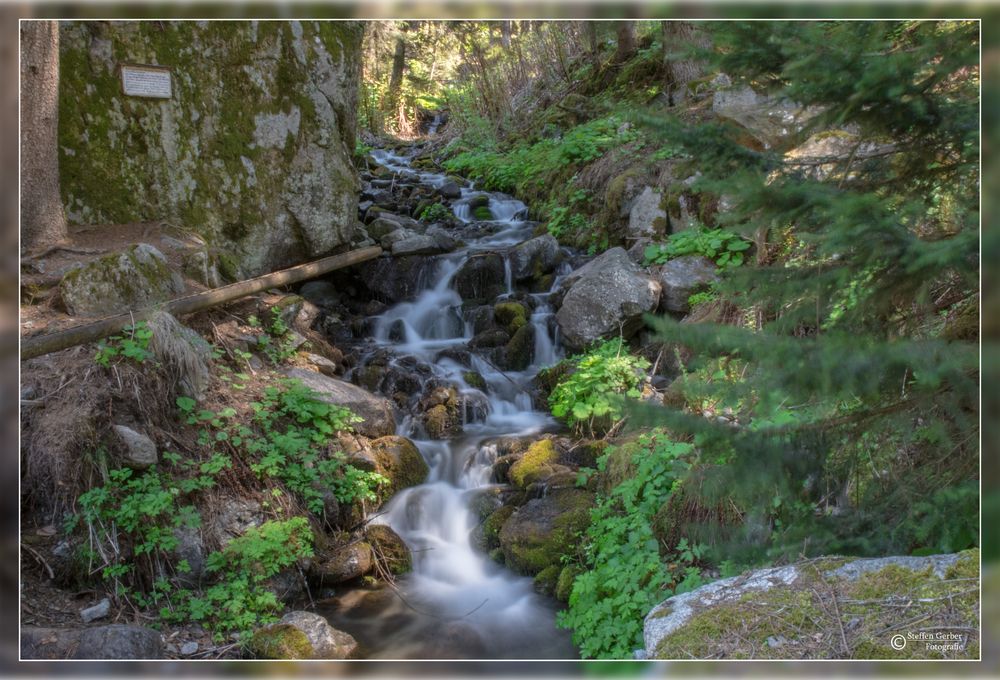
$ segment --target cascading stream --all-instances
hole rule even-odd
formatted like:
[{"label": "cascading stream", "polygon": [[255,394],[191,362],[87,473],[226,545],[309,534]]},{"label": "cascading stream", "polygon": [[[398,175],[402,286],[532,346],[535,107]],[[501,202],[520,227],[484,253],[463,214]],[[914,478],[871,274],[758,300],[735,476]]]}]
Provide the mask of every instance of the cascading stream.
[{"label": "cascading stream", "polygon": [[[493,437],[530,435],[556,425],[549,415],[534,409],[526,387],[538,370],[559,360],[558,343],[549,331],[553,310],[546,303],[548,293],[534,294],[536,304],[529,321],[535,328],[533,363],[526,371],[502,371],[474,352],[470,359],[488,387],[482,391],[466,383],[460,363],[438,354],[447,348],[465,345],[472,337],[472,326],[462,316],[462,299],[452,286],[456,272],[474,251],[506,249],[532,237],[525,204],[506,195],[489,193],[493,233],[470,242],[463,250],[437,258],[436,271],[427,287],[411,301],[395,305],[378,317],[373,338],[380,348],[427,363],[436,377],[457,385],[467,403],[463,436],[450,440],[429,440],[408,418],[398,425],[398,434],[412,438],[431,469],[425,484],[400,491],[372,522],[389,524],[406,542],[413,554],[413,572],[397,580],[396,590],[354,618],[324,611],[334,624],[362,639],[371,658],[576,658],[568,633],[555,626],[557,603],[534,592],[531,578],[521,577],[500,566],[474,547],[469,536],[479,523],[470,508],[472,497],[491,487],[490,476],[497,449],[486,441]],[[376,160],[399,174],[418,176],[420,182],[439,188],[447,179],[441,174],[412,171],[406,158],[380,149],[372,153]],[[469,203],[484,194],[469,186],[453,204],[453,212],[461,222],[471,221]],[[514,291],[509,261],[505,273],[507,296]],[[468,404],[486,405],[477,409]]]}]

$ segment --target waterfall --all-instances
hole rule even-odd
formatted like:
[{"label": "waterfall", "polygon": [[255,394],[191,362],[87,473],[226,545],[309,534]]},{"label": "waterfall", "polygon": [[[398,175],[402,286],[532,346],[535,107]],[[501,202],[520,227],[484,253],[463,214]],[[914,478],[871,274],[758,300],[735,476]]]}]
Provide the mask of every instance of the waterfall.
[{"label": "waterfall", "polygon": [[[428,640],[439,638],[444,627],[457,637],[455,655],[485,658],[571,658],[576,656],[566,631],[555,628],[555,602],[536,594],[530,578],[521,577],[498,565],[474,546],[470,536],[479,523],[469,505],[474,496],[498,488],[490,479],[497,448],[487,442],[490,437],[531,435],[556,425],[549,415],[534,409],[527,389],[537,370],[558,360],[558,349],[549,329],[553,313],[544,294],[536,295],[530,321],[535,330],[534,359],[527,371],[503,371],[473,352],[470,362],[486,383],[485,391],[468,385],[462,365],[440,352],[466,344],[472,336],[471,324],[462,315],[462,299],[453,288],[455,276],[472,251],[509,247],[531,237],[531,224],[526,224],[527,206],[504,194],[488,194],[495,232],[469,242],[464,250],[439,257],[422,291],[412,301],[395,304],[376,319],[373,337],[379,348],[427,362],[435,378],[457,386],[465,401],[464,434],[453,440],[422,440],[410,417],[399,425],[398,432],[413,439],[430,469],[426,483],[399,491],[372,521],[390,525],[413,551],[413,571],[396,583],[401,598],[363,621],[332,619],[339,628],[369,633],[372,659],[427,655]],[[398,172],[410,172],[408,158],[379,149],[371,154],[378,162]],[[465,189],[452,207],[459,221],[470,222],[469,200],[483,193]],[[421,181],[437,187],[445,180],[439,173],[421,173]],[[508,296],[514,292],[510,261],[505,257],[505,283]]]}]

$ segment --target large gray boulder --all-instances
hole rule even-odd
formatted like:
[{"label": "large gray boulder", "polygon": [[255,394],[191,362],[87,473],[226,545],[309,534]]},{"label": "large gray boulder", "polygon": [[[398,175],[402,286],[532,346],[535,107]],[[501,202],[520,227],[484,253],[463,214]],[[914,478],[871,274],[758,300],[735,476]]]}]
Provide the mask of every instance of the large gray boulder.
[{"label": "large gray boulder", "polygon": [[757,92],[748,85],[734,85],[728,77],[722,74],[716,80],[717,89],[713,94],[712,110],[716,115],[731,120],[744,128],[766,148],[780,146],[785,139],[799,132],[818,111],[815,107],[806,108],[793,102]]},{"label": "large gray boulder", "polygon": [[422,234],[408,233],[406,237],[391,243],[391,252],[393,256],[420,255],[440,254],[454,249],[458,242],[449,236],[442,228],[431,226]]},{"label": "large gray boulder", "polygon": [[716,266],[710,259],[696,255],[689,255],[673,259],[658,267],[654,267],[652,271],[662,287],[660,307],[664,311],[676,313],[686,313],[691,309],[688,300],[691,295],[704,289],[719,279]]},{"label": "large gray boulder", "polygon": [[631,240],[661,236],[667,232],[667,213],[661,206],[663,199],[661,190],[646,185],[638,196],[633,201],[630,209],[626,237]]},{"label": "large gray boulder", "polygon": [[20,649],[22,659],[42,659],[147,660],[164,658],[162,637],[159,632],[143,626],[116,624],[102,626],[82,628],[42,628],[27,626],[21,628]]},{"label": "large gray boulder", "polygon": [[375,395],[355,385],[306,369],[292,368],[285,371],[287,377],[298,380],[307,387],[315,391],[323,401],[348,408],[364,420],[354,425],[354,429],[359,433],[371,437],[379,437],[394,434],[396,426],[392,405],[389,400]]},{"label": "large gray boulder", "polygon": [[[362,26],[359,22],[295,21],[271,25],[255,22],[167,22],[143,25],[133,22],[66,22],[59,25],[60,99],[86,114],[60,117],[59,171],[66,214],[71,224],[125,224],[170,218],[184,228],[197,231],[229,256],[237,276],[254,276],[320,256],[351,242],[356,223],[359,181],[353,163]],[[119,64],[155,62],[155,54],[168,54],[174,89],[170,98],[110,97],[108,92],[120,93]]]},{"label": "large gray boulder", "polygon": [[526,241],[513,248],[509,255],[513,280],[522,281],[540,277],[553,271],[561,260],[561,252],[558,241],[549,233]]},{"label": "large gray boulder", "polygon": [[565,344],[572,349],[583,349],[597,340],[621,333],[626,339],[643,327],[642,315],[656,310],[662,286],[633,262],[624,249],[617,247],[607,251],[567,277],[569,286],[556,317]]},{"label": "large gray boulder", "polygon": [[[979,550],[969,550],[962,553],[921,557],[907,556],[864,559],[828,557],[788,565],[750,571],[738,576],[719,580],[662,601],[644,619],[644,649],[636,651],[636,657],[650,659],[699,658],[971,658],[971,643],[977,642]],[[954,647],[934,650],[922,640],[913,638],[909,620],[918,620],[921,630],[968,631],[948,640]],[[941,643],[942,638],[926,640]]]},{"label": "large gray boulder", "polygon": [[105,316],[115,313],[140,309],[176,296],[184,291],[184,283],[179,274],[171,269],[164,255],[152,245],[141,243],[121,251],[109,254],[66,273],[60,283],[60,293],[68,312],[75,316]]}]

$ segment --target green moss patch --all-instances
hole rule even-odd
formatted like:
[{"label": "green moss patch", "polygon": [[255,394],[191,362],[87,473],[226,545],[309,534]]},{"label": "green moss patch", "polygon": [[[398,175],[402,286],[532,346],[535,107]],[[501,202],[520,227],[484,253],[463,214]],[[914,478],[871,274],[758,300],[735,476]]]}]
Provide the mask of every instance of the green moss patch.
[{"label": "green moss patch", "polygon": [[851,579],[832,576],[832,570],[852,560],[823,558],[798,565],[799,577],[792,585],[775,587],[765,592],[750,592],[723,604],[699,609],[673,633],[663,638],[654,652],[658,659],[708,658],[759,659],[976,659],[979,651],[979,607],[978,550],[963,552],[960,559],[941,579],[930,568],[915,570],[894,563]]},{"label": "green moss patch", "polygon": [[533,482],[540,481],[551,473],[551,465],[555,463],[558,458],[558,454],[551,439],[543,439],[532,444],[524,455],[512,465],[508,474],[511,481],[519,487],[524,487]]}]

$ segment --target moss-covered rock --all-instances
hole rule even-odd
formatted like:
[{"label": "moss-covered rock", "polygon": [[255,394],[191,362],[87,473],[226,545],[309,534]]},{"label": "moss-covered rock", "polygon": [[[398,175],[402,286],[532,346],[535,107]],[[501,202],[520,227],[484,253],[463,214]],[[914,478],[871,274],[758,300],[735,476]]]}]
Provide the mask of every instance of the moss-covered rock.
[{"label": "moss-covered rock", "polygon": [[[325,253],[350,242],[356,220],[358,180],[351,161],[355,137],[361,25],[355,22],[280,21],[157,22],[75,21],[60,24],[59,162],[62,197],[69,221],[74,224],[133,223],[167,218],[202,235],[213,247],[229,250],[239,276],[255,275]],[[171,68],[172,92],[168,99],[123,96],[118,66],[123,63],[157,64]]]},{"label": "moss-covered rock", "polygon": [[510,468],[508,474],[510,481],[517,486],[523,488],[534,482],[541,481],[552,473],[552,467],[558,459],[559,455],[551,439],[541,439],[530,446],[526,452]]},{"label": "moss-covered rock", "polygon": [[559,564],[551,564],[540,571],[534,578],[533,583],[536,590],[540,593],[549,596],[553,596],[555,592],[557,584],[562,568]]},{"label": "moss-covered rock", "polygon": [[60,295],[70,315],[87,316],[104,316],[113,313],[135,310],[175,297],[184,291],[184,284],[179,275],[170,268],[164,255],[150,244],[141,243],[124,250],[107,255],[66,273],[60,283]]},{"label": "moss-covered rock", "polygon": [[956,554],[925,557],[894,557],[867,559],[824,558],[781,567],[760,570],[715,582],[665,601],[649,612],[644,625],[645,653],[649,658],[808,658],[964,659],[978,657],[979,640],[978,549]]},{"label": "moss-covered rock", "polygon": [[558,600],[564,602],[568,602],[569,598],[575,578],[580,573],[578,568],[571,565],[567,565],[560,571],[553,595]]},{"label": "moss-covered rock", "polygon": [[365,534],[368,542],[372,547],[376,561],[380,562],[389,572],[395,575],[401,575],[412,570],[412,556],[408,547],[401,537],[387,525],[379,524],[369,524],[366,529]]},{"label": "moss-covered rock", "polygon": [[276,624],[258,630],[253,633],[249,643],[249,649],[254,656],[261,659],[282,660],[311,659],[313,654],[313,648],[306,634],[294,626],[287,624]]},{"label": "moss-covered rock", "polygon": [[478,371],[470,370],[462,373],[463,378],[470,387],[484,391],[487,389],[487,383],[481,374]]},{"label": "moss-covered rock", "polygon": [[503,355],[505,368],[514,371],[524,371],[530,366],[533,359],[536,327],[532,325],[522,325],[513,335],[504,347]]},{"label": "moss-covered rock", "polygon": [[377,464],[376,470],[390,480],[388,487],[381,490],[382,498],[389,498],[401,489],[421,484],[426,478],[429,471],[429,467],[412,441],[396,434],[373,440],[370,445]]},{"label": "moss-covered rock", "polygon": [[515,508],[509,505],[505,505],[492,512],[485,520],[482,526],[483,540],[485,545],[488,550],[492,550],[500,547],[499,534],[504,524],[514,512]]},{"label": "moss-covered rock", "polygon": [[249,648],[252,653],[259,658],[274,659],[330,659],[337,660],[355,658],[358,652],[358,644],[352,636],[330,626],[326,619],[316,613],[301,611],[293,611],[285,614],[278,623],[263,627],[255,631],[250,639]]},{"label": "moss-covered rock", "polygon": [[593,494],[579,489],[566,488],[558,489],[543,497],[531,500],[516,510],[503,525],[499,537],[506,564],[514,570],[525,575],[535,575],[551,565],[559,564],[562,555],[573,551],[579,534],[588,526],[590,512],[594,499]]},{"label": "moss-covered rock", "polygon": [[513,334],[519,329],[527,324],[528,315],[524,305],[518,302],[499,302],[494,305],[494,318],[496,323],[506,329],[509,333]]}]

